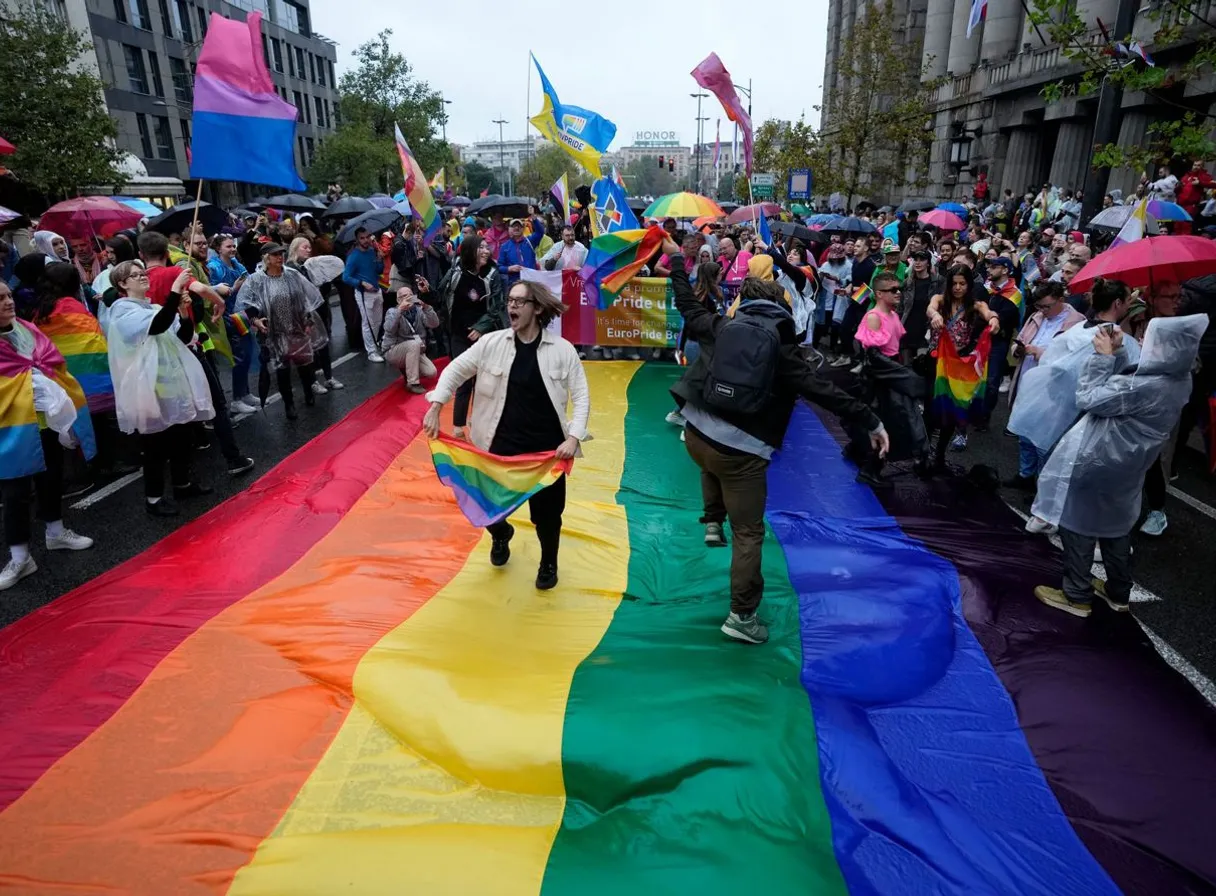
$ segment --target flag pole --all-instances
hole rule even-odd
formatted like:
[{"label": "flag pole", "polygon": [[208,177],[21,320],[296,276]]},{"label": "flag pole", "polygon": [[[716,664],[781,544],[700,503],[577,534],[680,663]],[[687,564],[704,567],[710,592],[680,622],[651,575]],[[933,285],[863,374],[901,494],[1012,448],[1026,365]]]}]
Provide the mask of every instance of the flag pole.
[{"label": "flag pole", "polygon": [[195,206],[192,223],[189,232],[192,238],[198,223],[199,213],[199,204],[201,201],[201,196],[203,184],[203,179],[199,177],[196,193],[195,202]]},{"label": "flag pole", "polygon": [[526,113],[524,117],[525,126],[524,147],[523,152],[524,158],[527,158],[528,139],[530,136],[530,108],[531,104],[530,99],[531,74],[532,64],[532,51],[529,49],[527,63],[526,86],[526,100],[527,106]]}]

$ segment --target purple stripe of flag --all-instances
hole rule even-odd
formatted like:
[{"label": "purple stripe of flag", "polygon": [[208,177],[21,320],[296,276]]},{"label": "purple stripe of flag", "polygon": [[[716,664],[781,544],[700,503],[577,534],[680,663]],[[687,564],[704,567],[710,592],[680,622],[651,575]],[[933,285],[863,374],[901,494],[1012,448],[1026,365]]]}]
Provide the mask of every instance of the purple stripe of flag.
[{"label": "purple stripe of flag", "polygon": [[222,114],[281,120],[296,120],[297,114],[295,107],[281,99],[277,94],[252,94],[220,80],[200,74],[195,78],[194,93],[194,111],[199,112],[212,112]]}]

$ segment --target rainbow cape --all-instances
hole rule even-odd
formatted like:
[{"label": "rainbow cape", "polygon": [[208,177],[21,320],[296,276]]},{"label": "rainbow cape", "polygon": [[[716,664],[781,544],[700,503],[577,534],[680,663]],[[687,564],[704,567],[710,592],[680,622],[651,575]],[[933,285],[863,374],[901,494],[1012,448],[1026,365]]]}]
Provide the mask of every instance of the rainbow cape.
[{"label": "rainbow cape", "polygon": [[481,450],[467,442],[441,434],[438,439],[429,442],[434,467],[440,481],[454,492],[457,504],[468,520],[476,527],[483,528],[504,520],[536,493],[571,472],[572,460],[557,460],[552,451],[508,457],[500,457]]},{"label": "rainbow cape", "polygon": [[[540,595],[533,586],[539,552],[533,532],[518,532],[506,567],[491,568],[485,531],[470,524],[435,474],[420,424],[427,404],[396,387],[372,398],[224,503],[82,587],[0,631],[0,889],[35,895],[107,893],[159,896],[394,894],[485,896],[1004,894],[1096,896],[1209,892],[1216,881],[1216,769],[1211,761],[1213,708],[1158,656],[1130,613],[1078,620],[1039,605],[1032,588],[1059,573],[1059,554],[1046,540],[1016,535],[1021,523],[1002,502],[947,488],[928,502],[914,484],[871,493],[841,454],[837,426],[800,402],[770,468],[761,549],[769,643],[755,648],[728,642],[717,629],[726,613],[731,552],[704,548],[700,474],[664,420],[680,370],[674,364],[587,363],[595,440],[568,485],[558,587]],[[218,543],[225,547],[223,576],[213,574]]]},{"label": "rainbow cape", "polygon": [[601,310],[609,308],[619,292],[631,278],[635,276],[663,243],[665,234],[661,227],[654,225],[646,229],[623,230],[604,234],[593,239],[585,262],[580,274],[584,282],[585,295]]},{"label": "rainbow cape", "polygon": [[107,343],[96,318],[74,299],[61,299],[50,318],[38,324],[39,328],[59,350],[66,362],[67,370],[83,389],[90,412],[96,413],[114,410],[115,405],[114,390],[109,368]]},{"label": "rainbow cape", "polygon": [[936,352],[937,364],[932,403],[936,418],[942,420],[953,417],[959,425],[965,425],[982,413],[986,391],[987,367],[991,344],[991,333],[985,326],[972,353],[963,356],[959,354],[953,340],[945,328],[940,332]]},{"label": "rainbow cape", "polygon": [[429,245],[440,229],[443,223],[430,188],[420,166],[409,147],[398,125],[394,123],[394,131],[396,147],[402,167],[404,179],[404,192],[414,213],[424,227],[424,245]]}]

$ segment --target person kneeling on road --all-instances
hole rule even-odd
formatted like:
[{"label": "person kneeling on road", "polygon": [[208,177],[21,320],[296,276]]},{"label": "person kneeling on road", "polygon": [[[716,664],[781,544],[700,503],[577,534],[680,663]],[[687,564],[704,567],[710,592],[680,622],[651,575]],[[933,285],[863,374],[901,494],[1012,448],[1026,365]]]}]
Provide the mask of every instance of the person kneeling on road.
[{"label": "person kneeling on road", "polygon": [[[671,275],[676,305],[684,320],[685,333],[700,346],[700,354],[671,392],[687,421],[685,443],[689,454],[701,470],[706,545],[726,546],[723,524],[729,517],[734,538],[730,575],[731,606],[721,631],[733,639],[755,644],[766,642],[769,632],[755,613],[762,599],[764,582],[761,569],[768,466],[773,453],[782,445],[797,397],[804,397],[841,416],[851,431],[864,429],[877,453],[884,456],[890,444],[884,426],[870,408],[816,375],[799,351],[792,315],[780,284],[750,276],[741,285],[740,300],[728,318],[716,315],[698,301],[682,268],[676,266]],[[668,239],[663,250],[673,255],[679,249]]]},{"label": "person kneeling on road", "polygon": [[[430,359],[425,355],[426,331],[439,328],[440,321],[434,309],[419,298],[410,286],[401,286],[396,293],[397,304],[389,310],[385,318],[381,346],[386,361],[403,374],[407,390],[416,394],[423,394],[426,390],[420,383],[421,377],[429,378],[436,375],[436,368]],[[417,282],[424,293],[430,293],[426,278],[418,277]]]}]

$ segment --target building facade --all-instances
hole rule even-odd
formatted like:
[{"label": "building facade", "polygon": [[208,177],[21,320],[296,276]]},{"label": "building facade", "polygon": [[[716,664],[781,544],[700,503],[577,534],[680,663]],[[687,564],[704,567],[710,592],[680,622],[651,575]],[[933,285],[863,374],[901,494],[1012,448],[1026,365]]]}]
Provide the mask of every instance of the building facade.
[{"label": "building facade", "polygon": [[518,174],[521,166],[525,160],[533,156],[545,144],[542,139],[530,134],[527,139],[489,139],[475,142],[467,146],[459,146],[460,159],[463,163],[476,162],[496,172],[504,169],[514,174]]},{"label": "building facade", "polygon": [[[925,81],[943,79],[933,94],[934,129],[927,190],[905,190],[939,199],[961,199],[972,195],[979,176],[985,174],[993,196],[1008,188],[1019,194],[1040,188],[1046,182],[1067,190],[1083,188],[1093,151],[1097,96],[1069,98],[1048,104],[1041,94],[1047,84],[1076,77],[1082,72],[1030,22],[1022,4],[988,4],[987,19],[966,36],[971,0],[907,0],[901,11],[908,28],[907,38],[920,42]],[[1179,117],[1182,106],[1204,114],[1216,111],[1216,78],[1166,87],[1170,103],[1125,91],[1117,112],[1119,145],[1143,143],[1153,121]],[[1077,11],[1090,28],[1094,43],[1104,43],[1099,22],[1112,33],[1121,2],[1134,4],[1133,36],[1147,43],[1159,25],[1147,15],[1151,7],[1136,0],[1077,0]],[[871,0],[830,0],[824,106],[836,81],[835,53],[857,22],[862,21]],[[1159,65],[1194,52],[1194,36],[1172,47],[1149,48]],[[1117,169],[1110,174],[1108,189],[1134,190],[1142,172]],[[1213,0],[1202,0],[1194,13],[1210,20]],[[898,202],[906,195],[875,198]],[[1196,21],[1190,35],[1207,26]]]},{"label": "building facade", "polygon": [[[321,140],[337,126],[337,95],[335,78],[336,44],[312,31],[308,0],[68,0],[68,20],[79,27],[70,6],[83,6],[98,71],[105,85],[105,103],[119,127],[118,146],[137,159],[152,180],[167,182],[174,178],[183,182],[183,193],[192,193],[187,153],[191,138],[193,72],[212,12],[241,21],[251,10],[263,13],[263,42],[269,70],[280,97],[298,107],[295,159],[298,170],[305,173]],[[262,191],[258,184],[204,184],[204,196],[221,204],[234,204]]]}]

